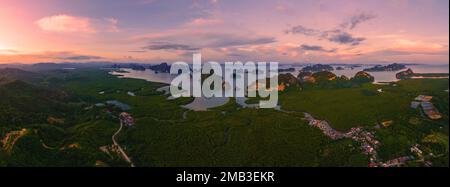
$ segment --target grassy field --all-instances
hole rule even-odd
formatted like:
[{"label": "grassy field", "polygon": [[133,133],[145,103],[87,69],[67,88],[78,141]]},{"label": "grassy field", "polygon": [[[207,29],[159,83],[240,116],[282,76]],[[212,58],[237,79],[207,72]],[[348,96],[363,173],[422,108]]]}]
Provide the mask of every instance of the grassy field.
[{"label": "grassy field", "polygon": [[335,158],[334,166],[350,164],[359,164],[348,161],[348,157],[336,158],[338,150],[343,149],[354,158],[366,160],[358,151],[352,151],[348,146],[349,142],[342,147],[333,147],[328,144],[334,144],[317,129],[310,127],[303,121],[298,118],[270,110],[262,110],[244,109],[237,111],[222,113],[217,109],[213,111],[189,114],[188,121],[177,123],[165,123],[146,118],[139,120],[137,127],[129,130],[123,141],[130,149],[132,155],[142,166],[149,163],[153,166],[319,166],[323,165],[321,158],[323,149],[331,149],[329,157]]}]

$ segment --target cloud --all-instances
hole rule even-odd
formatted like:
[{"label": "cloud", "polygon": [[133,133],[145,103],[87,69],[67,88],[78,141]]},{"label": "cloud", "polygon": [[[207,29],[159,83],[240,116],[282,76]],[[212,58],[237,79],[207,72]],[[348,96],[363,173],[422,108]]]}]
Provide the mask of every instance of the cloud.
[{"label": "cloud", "polygon": [[449,48],[448,44],[436,43],[428,41],[413,40],[403,39],[395,39],[387,46],[382,48],[375,51],[370,52],[367,54],[375,54],[381,56],[402,56],[415,55],[438,56],[449,56]]},{"label": "cloud", "polygon": [[312,51],[327,52],[331,53],[336,52],[336,49],[327,50],[325,49],[321,46],[313,45],[308,45],[304,44],[300,46],[300,49],[306,51]]},{"label": "cloud", "polygon": [[88,60],[96,60],[101,59],[103,58],[98,56],[82,55],[75,55],[77,56],[73,56],[59,57],[55,57],[56,59],[69,60],[79,61]]},{"label": "cloud", "polygon": [[449,55],[449,51],[448,50],[446,51],[410,51],[392,50],[383,50],[378,52],[379,54],[388,55],[394,55],[392,56],[399,55],[427,55],[436,56],[434,55],[441,56],[447,56]]},{"label": "cloud", "polygon": [[349,33],[338,30],[335,31],[324,33],[324,37],[330,41],[330,42],[334,42],[340,44],[350,45],[354,46],[358,45],[366,39],[362,37],[355,37],[350,34]]},{"label": "cloud", "polygon": [[156,2],[158,0],[142,0],[138,1],[138,4],[152,4]]},{"label": "cloud", "polygon": [[76,52],[66,51],[46,51],[48,52],[28,53],[5,54],[0,54],[0,62],[14,63],[16,62],[25,63],[48,62],[73,62],[92,61],[104,59],[103,57],[83,54],[80,54]]},{"label": "cloud", "polygon": [[302,34],[308,36],[315,36],[320,35],[321,31],[319,30],[308,28],[305,27],[301,25],[297,25],[299,26],[295,26],[285,31],[286,34]]},{"label": "cloud", "polygon": [[210,37],[215,38],[209,42],[206,46],[207,47],[213,48],[226,47],[247,46],[248,45],[259,45],[268,44],[276,42],[276,39],[273,37],[265,37],[251,36],[247,36],[231,34],[216,34],[212,33],[214,34],[205,35],[205,37]]},{"label": "cloud", "polygon": [[147,51],[144,50],[132,50],[127,52],[134,53],[143,53]]},{"label": "cloud", "polygon": [[3,54],[1,53],[6,54],[15,54],[21,52],[16,50],[10,49],[0,49],[0,54]]},{"label": "cloud", "polygon": [[63,14],[40,18],[36,23],[42,30],[52,32],[75,33],[87,33],[110,32],[119,32],[117,25],[119,21],[113,18],[97,19],[93,19],[85,17],[79,17]]},{"label": "cloud", "polygon": [[356,28],[360,24],[369,20],[376,18],[376,15],[367,13],[359,13],[352,16],[339,25],[340,29],[328,30],[322,30],[310,28],[300,25],[295,26],[285,31],[286,34],[301,34],[307,36],[314,36],[320,39],[325,39],[331,42],[344,45],[349,45],[354,46],[359,45],[366,40],[364,37],[356,37],[346,31]]},{"label": "cloud", "polygon": [[131,40],[136,42],[140,42],[144,41],[150,44],[143,47],[144,49],[153,50],[196,50],[208,48],[210,49],[231,47],[248,46],[270,44],[276,42],[276,39],[272,37],[261,36],[257,36],[249,34],[239,33],[231,33],[215,32],[211,31],[207,32],[201,31],[193,31],[180,30],[176,31],[162,33],[159,33],[136,37]]},{"label": "cloud", "polygon": [[295,10],[288,6],[281,5],[277,5],[275,8],[275,11],[280,12],[278,13],[284,14],[290,16],[296,15],[295,14]]},{"label": "cloud", "polygon": [[186,24],[189,26],[197,26],[214,25],[223,23],[223,20],[219,19],[215,19],[211,18],[210,19],[202,18],[196,18],[198,19],[194,19]]},{"label": "cloud", "polygon": [[351,30],[355,28],[360,24],[362,23],[370,20],[376,18],[376,15],[367,13],[359,13],[357,14],[352,16],[347,20],[343,22],[340,26],[345,29],[347,28]]},{"label": "cloud", "polygon": [[142,47],[142,49],[153,50],[177,50],[188,51],[192,51],[199,50],[199,48],[194,47],[187,45],[181,44],[177,44],[165,42],[150,42],[150,44],[146,46]]},{"label": "cloud", "polygon": [[79,54],[75,52],[67,51],[58,51],[54,52],[53,51],[49,52],[45,52],[37,54],[30,54],[36,58],[47,59],[62,60],[73,61],[77,61],[96,60],[103,59],[103,58],[99,56],[87,55],[83,54]]},{"label": "cloud", "polygon": [[350,45],[355,46],[360,44],[366,39],[362,37],[355,37],[351,34],[342,30],[337,29],[335,30],[330,30],[320,31],[322,30],[308,28],[301,25],[299,25],[294,27],[284,32],[287,34],[301,34],[307,36],[314,36],[318,38],[319,39],[325,39],[331,42],[332,42],[345,45]]}]

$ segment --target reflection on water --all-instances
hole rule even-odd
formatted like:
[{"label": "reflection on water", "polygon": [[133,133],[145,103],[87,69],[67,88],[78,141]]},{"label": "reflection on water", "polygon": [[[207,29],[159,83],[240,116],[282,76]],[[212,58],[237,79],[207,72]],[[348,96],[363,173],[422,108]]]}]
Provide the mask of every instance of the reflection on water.
[{"label": "reflection on water", "polygon": [[123,70],[119,72],[115,71],[110,72],[110,74],[120,76],[118,77],[125,78],[129,78],[140,79],[145,80],[150,82],[163,83],[170,84],[172,80],[172,79],[176,77],[176,75],[171,75],[167,73],[156,73],[152,70],[147,69],[144,71],[135,70],[129,69],[120,69]]},{"label": "reflection on water", "polygon": [[226,97],[213,97],[211,98],[201,97],[199,98],[195,98],[193,102],[187,105],[181,106],[184,108],[185,108],[196,111],[205,111],[211,108],[214,108],[220,106],[225,105],[230,99]]}]

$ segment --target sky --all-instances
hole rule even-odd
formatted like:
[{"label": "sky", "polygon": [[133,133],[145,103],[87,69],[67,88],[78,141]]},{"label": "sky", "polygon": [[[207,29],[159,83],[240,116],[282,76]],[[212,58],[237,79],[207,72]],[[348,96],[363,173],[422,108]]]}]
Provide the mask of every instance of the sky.
[{"label": "sky", "polygon": [[0,63],[74,62],[88,62],[101,61],[153,63],[183,61],[188,62],[192,61],[192,54],[200,52],[204,60],[221,62],[232,61],[273,61],[283,63],[359,63],[363,64],[384,63],[416,63],[449,64],[449,0],[443,0],[206,0],[13,0],[0,0]]}]

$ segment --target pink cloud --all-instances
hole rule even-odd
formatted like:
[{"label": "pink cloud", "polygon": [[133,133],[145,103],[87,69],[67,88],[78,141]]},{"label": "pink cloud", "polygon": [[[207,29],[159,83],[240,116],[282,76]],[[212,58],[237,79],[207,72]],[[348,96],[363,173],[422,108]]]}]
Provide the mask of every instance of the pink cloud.
[{"label": "pink cloud", "polygon": [[223,20],[219,19],[213,19],[197,18],[199,19],[195,19],[187,23],[188,26],[197,26],[212,25],[219,24],[223,23]]},{"label": "pink cloud", "polygon": [[47,62],[73,62],[94,61],[105,60],[106,58],[99,56],[72,51],[43,51],[45,52],[27,53],[21,53],[17,52],[8,54],[9,53],[0,53],[0,63],[16,63],[14,62],[26,63]]},{"label": "pink cloud", "polygon": [[113,18],[97,19],[93,19],[85,17],[80,17],[63,14],[40,18],[36,23],[41,29],[45,31],[56,32],[64,32],[69,33],[73,32],[84,33],[112,32],[118,32],[119,30],[117,26],[118,20]]}]

